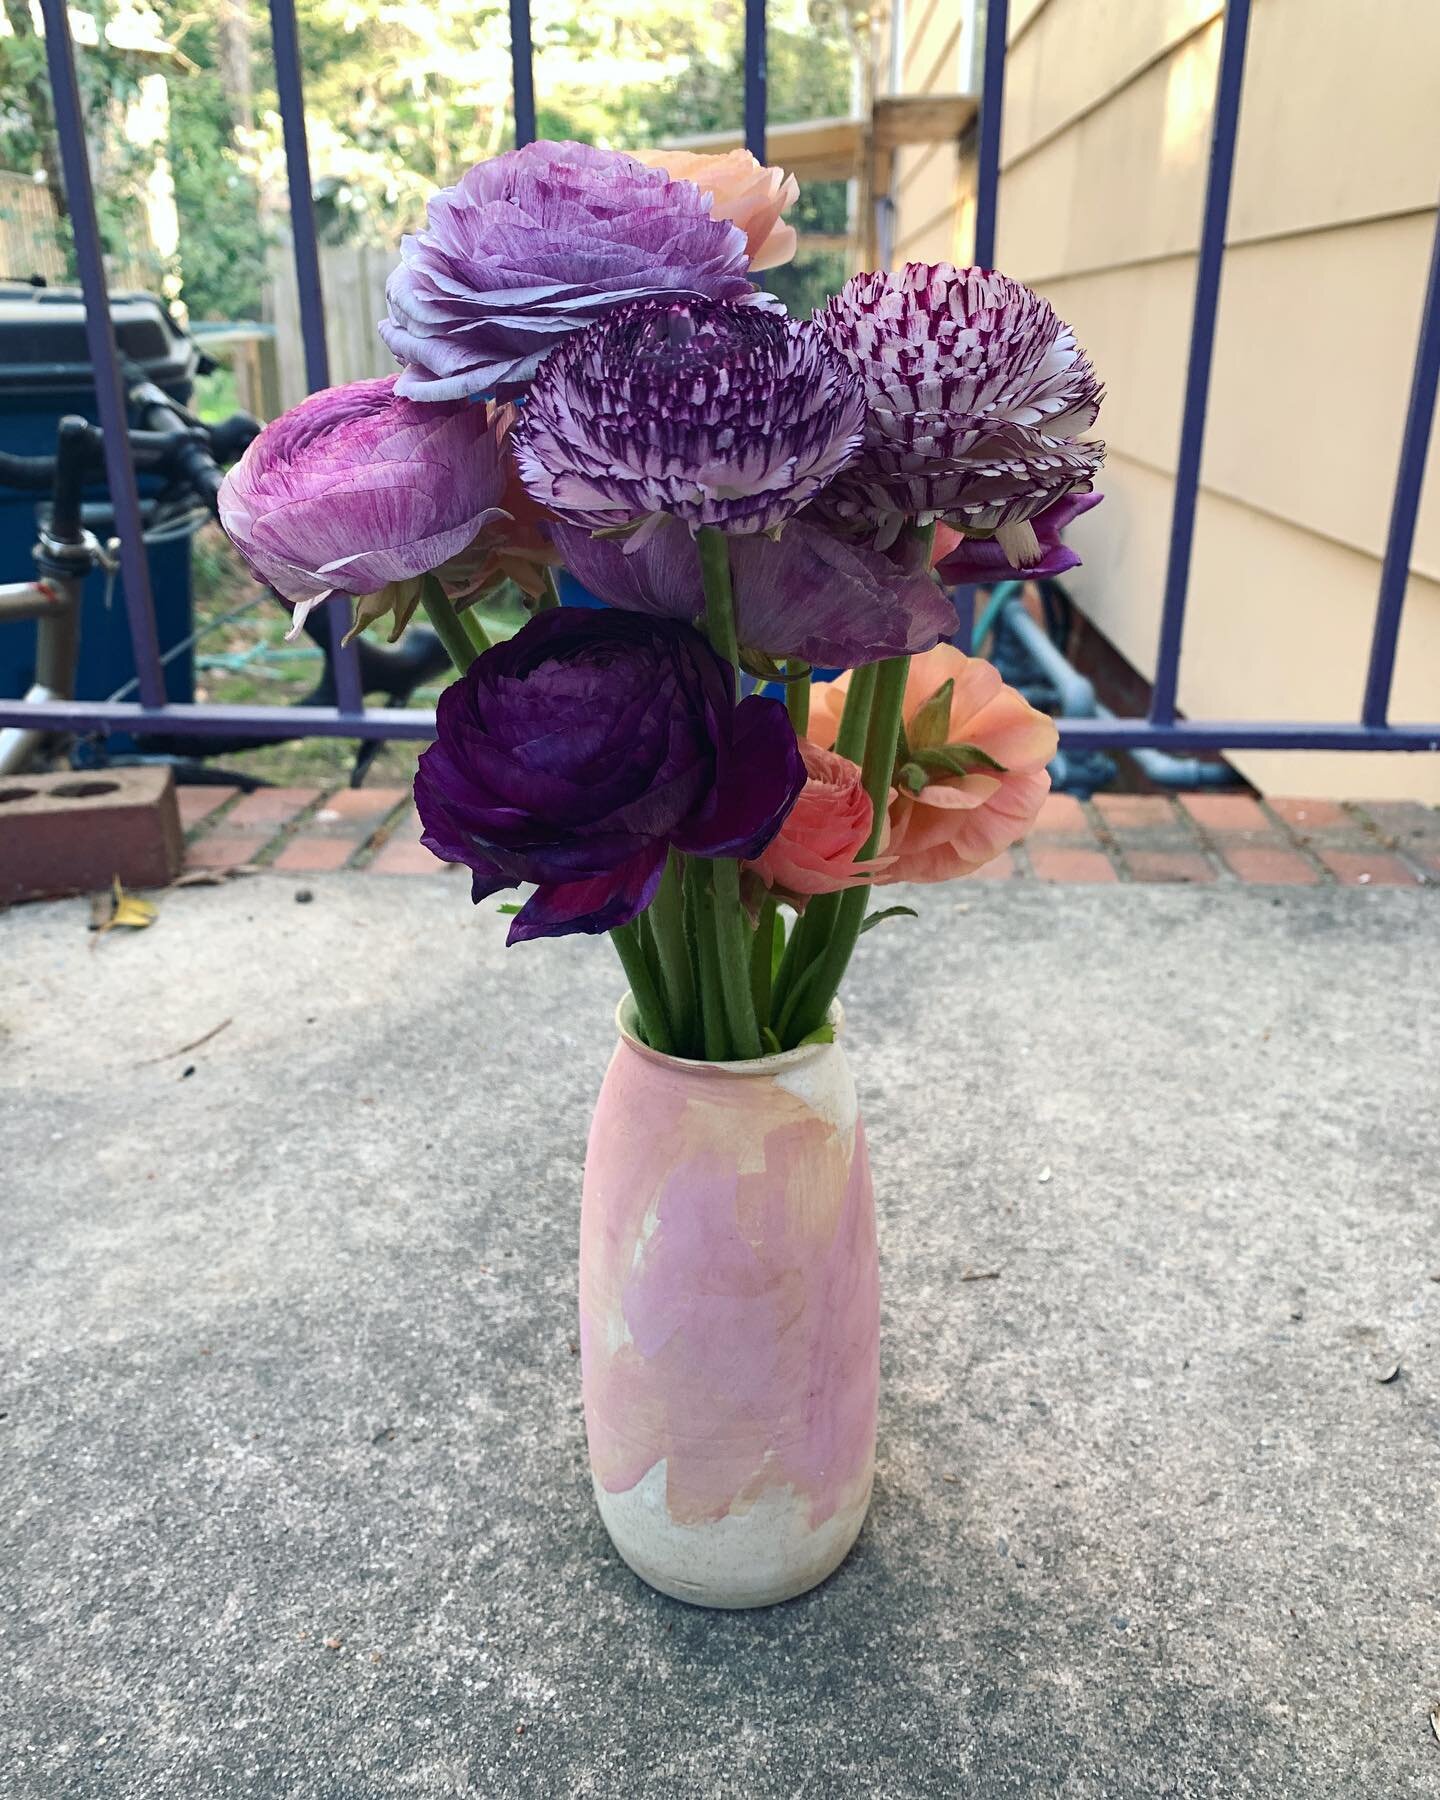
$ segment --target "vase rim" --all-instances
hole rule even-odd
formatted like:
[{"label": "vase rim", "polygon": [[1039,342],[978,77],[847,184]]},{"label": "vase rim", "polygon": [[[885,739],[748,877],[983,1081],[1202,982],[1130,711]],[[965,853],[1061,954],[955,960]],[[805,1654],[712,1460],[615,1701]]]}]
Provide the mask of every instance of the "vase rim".
[{"label": "vase rim", "polygon": [[767,1076],[812,1060],[819,1054],[838,1045],[844,1030],[844,1010],[839,998],[833,1000],[826,1016],[833,1028],[833,1039],[828,1043],[803,1044],[758,1058],[739,1060],[711,1060],[682,1057],[659,1051],[641,1040],[634,1029],[635,1002],[628,989],[616,1006],[615,1021],[621,1040],[631,1049],[646,1059],[661,1065],[689,1072],[736,1078]]}]

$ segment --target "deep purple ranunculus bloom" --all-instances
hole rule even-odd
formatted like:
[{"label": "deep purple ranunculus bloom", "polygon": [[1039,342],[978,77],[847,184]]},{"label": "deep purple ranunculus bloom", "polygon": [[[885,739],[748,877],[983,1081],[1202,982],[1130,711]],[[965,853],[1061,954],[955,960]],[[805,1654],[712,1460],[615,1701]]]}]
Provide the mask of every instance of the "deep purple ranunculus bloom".
[{"label": "deep purple ranunculus bloom", "polygon": [[1066,494],[1087,491],[1104,457],[1104,444],[1078,438],[1097,417],[1104,390],[1073,332],[1043,297],[997,270],[911,263],[896,271],[856,275],[814,315],[816,323],[864,382],[868,404],[864,449],[823,498],[823,507],[885,547],[909,520],[923,526],[938,519],[968,534],[996,534],[1008,561],[1027,569],[1039,558],[1032,520]]},{"label": "deep purple ranunculus bloom", "polygon": [[737,535],[772,530],[805,506],[859,451],[866,407],[859,382],[816,328],[770,313],[701,301],[640,302],[614,312],[567,342],[547,361],[530,390],[515,436],[516,465],[531,496],[557,516],[592,529],[623,529],[674,516],[694,529],[709,525]]},{"label": "deep purple ranunculus bloom", "polygon": [[482,654],[441,696],[437,709],[437,741],[420,756],[414,791],[426,845],[436,856],[471,868],[473,900],[528,882],[537,889],[511,923],[508,941],[612,929],[633,920],[654,897],[670,846],[701,857],[754,858],[776,833],[805,783],[805,770],[784,705],[761,697],[733,700],[733,672],[689,624],[628,613],[561,607],[537,615],[511,639]]},{"label": "deep purple ranunculus bloom", "polygon": [[265,427],[225,478],[219,494],[219,520],[252,572],[294,605],[296,629],[314,604],[332,595],[367,596],[435,570],[468,548],[485,527],[507,523],[503,419],[487,408],[462,402],[424,406],[397,396],[395,376],[319,391]]},{"label": "deep purple ranunculus bloom", "polygon": [[[925,571],[906,571],[883,554],[840,540],[804,514],[787,524],[776,540],[762,534],[731,538],[729,546],[737,633],[741,648],[776,659],[792,655],[820,667],[851,667],[883,658],[920,653],[951,637],[957,627],[954,606]],[[697,546],[685,526],[669,520],[639,543],[595,537],[583,528],[553,521],[548,532],[569,571],[594,595],[616,607],[694,621],[704,609],[704,595]]]},{"label": "deep purple ranunculus bloom", "polygon": [[520,391],[555,344],[624,301],[647,297],[691,296],[773,307],[747,280],[746,234],[731,222],[711,218],[708,194],[620,153],[580,144],[540,141],[481,163],[428,202],[426,229],[401,241],[402,260],[387,284],[388,317],[379,334],[405,368],[400,391],[426,400],[489,393],[505,396]]},{"label": "deep purple ranunculus bloom", "polygon": [[1023,567],[1013,566],[999,539],[966,537],[935,565],[935,573],[948,585],[975,584],[1053,577],[1081,565],[1081,557],[1061,541],[1061,533],[1075,519],[1098,505],[1103,497],[1096,492],[1074,493],[1057,501],[1030,521],[1037,540],[1038,560]]}]

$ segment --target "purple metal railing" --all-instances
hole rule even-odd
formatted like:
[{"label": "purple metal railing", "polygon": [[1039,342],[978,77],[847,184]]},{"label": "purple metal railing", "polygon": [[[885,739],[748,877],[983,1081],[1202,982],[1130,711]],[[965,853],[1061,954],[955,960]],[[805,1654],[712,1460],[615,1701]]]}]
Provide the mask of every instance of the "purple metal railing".
[{"label": "purple metal railing", "polygon": [[[1396,725],[1388,722],[1391,684],[1440,371],[1440,217],[1439,213],[1382,569],[1361,714],[1357,723],[1178,720],[1176,699],[1251,0],[1228,0],[1222,38],[1152,702],[1147,719],[1092,718],[1061,720],[1061,744],[1099,748],[1381,750],[1440,750],[1440,724]],[[364,708],[355,650],[340,645],[346,622],[339,607],[330,609],[339,704],[335,707],[270,707],[166,704],[135,476],[126,447],[124,387],[113,333],[65,0],[41,0],[57,129],[88,322],[87,326],[141,702],[28,702],[0,699],[0,724],[88,732],[157,731],[200,739],[235,735],[423,739],[433,734],[433,714],[413,709]],[[328,382],[322,285],[309,166],[294,0],[270,0],[278,96],[282,113],[307,380],[312,391]],[[1005,0],[988,0],[978,143],[975,261],[993,263],[1008,6]],[[745,0],[744,135],[755,155],[765,157],[766,99],[765,0]],[[536,130],[530,0],[509,0],[516,142],[530,142]]]}]

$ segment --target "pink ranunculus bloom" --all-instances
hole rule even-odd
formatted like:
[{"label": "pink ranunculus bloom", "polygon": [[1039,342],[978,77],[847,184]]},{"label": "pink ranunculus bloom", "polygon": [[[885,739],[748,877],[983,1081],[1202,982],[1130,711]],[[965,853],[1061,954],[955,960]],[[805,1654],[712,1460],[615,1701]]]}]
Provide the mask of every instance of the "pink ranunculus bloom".
[{"label": "pink ranunculus bloom", "polygon": [[[975,746],[1002,769],[974,768],[960,774],[932,772],[918,793],[902,779],[892,790],[889,807],[889,866],[876,877],[877,883],[934,882],[968,875],[1026,835],[1051,785],[1046,766],[1055,753],[1059,738],[1054,722],[1004,683],[994,666],[944,644],[912,660],[903,707],[907,734],[923,735],[936,744]],[[817,742],[832,744],[838,729],[849,676],[816,687],[812,696],[810,730]],[[951,681],[948,724],[930,709],[923,728],[917,727],[917,716],[944,688]]]},{"label": "pink ranunculus bloom", "polygon": [[755,273],[785,264],[794,256],[797,244],[796,228],[781,222],[781,216],[800,196],[796,179],[781,169],[761,164],[748,149],[738,148],[719,155],[660,149],[633,152],[635,159],[650,168],[662,169],[672,180],[693,182],[710,199],[711,218],[731,222],[745,233],[750,270]]},{"label": "pink ranunculus bloom", "polygon": [[807,776],[805,785],[779,831],[758,859],[745,863],[745,871],[770,890],[772,897],[791,903],[799,913],[812,896],[837,892],[867,880],[882,879],[892,860],[882,838],[881,854],[865,860],[856,859],[872,828],[873,808],[862,784],[861,770],[855,763],[802,736],[798,741]]}]

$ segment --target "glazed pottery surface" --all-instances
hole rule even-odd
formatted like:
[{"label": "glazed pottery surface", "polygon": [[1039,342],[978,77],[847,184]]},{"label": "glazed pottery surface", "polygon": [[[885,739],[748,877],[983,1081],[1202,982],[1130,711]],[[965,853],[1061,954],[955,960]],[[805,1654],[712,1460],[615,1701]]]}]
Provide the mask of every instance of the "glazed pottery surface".
[{"label": "glazed pottery surface", "polygon": [[844,1559],[863,1523],[872,1483],[878,1379],[878,1286],[871,1180],[852,1078],[840,1042],[808,1046],[753,1062],[705,1064],[659,1055],[635,1039],[628,1002],[620,1008],[620,1039],[600,1094],[585,1162],[580,1273],[581,1349],[586,1423],[596,1497],[609,1534],[625,1561],[651,1585],[686,1602],[721,1607],[762,1606],[792,1597],[824,1579]]}]

